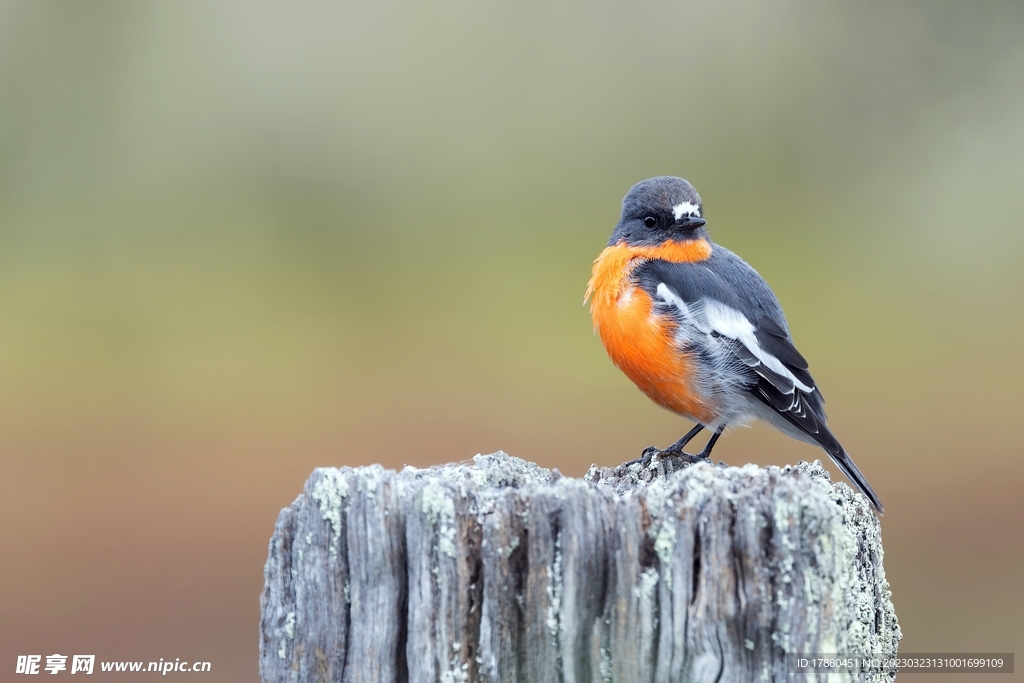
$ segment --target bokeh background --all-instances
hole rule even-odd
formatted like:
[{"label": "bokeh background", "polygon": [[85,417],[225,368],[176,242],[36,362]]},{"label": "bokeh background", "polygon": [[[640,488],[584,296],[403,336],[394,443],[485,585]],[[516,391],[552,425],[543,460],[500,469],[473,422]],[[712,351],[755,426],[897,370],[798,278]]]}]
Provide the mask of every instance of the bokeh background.
[{"label": "bokeh background", "polygon": [[[676,439],[690,425],[650,404],[607,360],[581,301],[591,265],[615,224],[621,197],[634,182],[660,173],[685,176],[702,192],[713,238],[745,256],[773,285],[829,402],[831,424],[884,500],[885,561],[908,652],[1022,651],[1024,616],[1021,413],[1024,378],[1024,5],[1019,2],[638,2],[383,0],[376,2],[63,2],[0,2],[0,636],[0,667],[11,672],[17,654],[94,653],[101,660],[208,659],[216,681],[256,681],[261,570],[277,513],[295,497],[313,466],[375,463],[428,465],[501,449],[578,477],[593,462],[609,466]],[[727,463],[782,464],[821,457],[821,452],[759,426],[730,433],[715,451]]]}]

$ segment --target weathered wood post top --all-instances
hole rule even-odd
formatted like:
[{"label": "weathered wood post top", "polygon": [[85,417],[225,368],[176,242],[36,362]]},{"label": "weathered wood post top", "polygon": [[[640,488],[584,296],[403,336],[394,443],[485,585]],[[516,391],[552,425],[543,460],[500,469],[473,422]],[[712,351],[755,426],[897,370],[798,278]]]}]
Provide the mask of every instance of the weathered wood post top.
[{"label": "weathered wood post top", "polygon": [[[786,468],[698,464],[675,472],[667,460],[590,471],[583,479],[572,479],[502,453],[435,468],[392,471],[379,467],[315,469],[295,503],[281,511],[269,549],[261,607],[260,671],[263,682],[604,682],[819,680],[790,672],[794,653],[895,653],[901,636],[883,568],[879,523],[865,499],[841,483],[833,484],[818,462]],[[892,674],[879,674],[867,680],[891,680]]]}]

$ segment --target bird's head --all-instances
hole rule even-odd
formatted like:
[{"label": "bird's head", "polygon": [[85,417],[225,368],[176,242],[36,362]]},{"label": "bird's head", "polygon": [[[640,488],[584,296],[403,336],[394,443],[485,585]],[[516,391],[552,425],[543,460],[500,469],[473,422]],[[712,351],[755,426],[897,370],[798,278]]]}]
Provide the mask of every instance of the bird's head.
[{"label": "bird's head", "polygon": [[609,245],[625,242],[634,246],[657,246],[669,241],[680,242],[708,238],[703,226],[706,222],[702,215],[702,202],[694,187],[687,180],[670,176],[661,176],[641,181],[632,187],[623,199],[621,217],[612,234]]}]

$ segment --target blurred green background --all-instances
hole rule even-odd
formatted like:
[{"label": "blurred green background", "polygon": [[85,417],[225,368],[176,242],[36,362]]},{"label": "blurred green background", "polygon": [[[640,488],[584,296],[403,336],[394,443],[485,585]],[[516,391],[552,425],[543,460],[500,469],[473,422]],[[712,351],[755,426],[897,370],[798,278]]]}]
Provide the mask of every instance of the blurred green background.
[{"label": "blurred green background", "polygon": [[[591,263],[609,238],[623,193],[638,180],[663,173],[687,177],[701,191],[713,238],[744,256],[773,286],[829,403],[831,424],[885,502],[886,567],[908,652],[1021,651],[1024,629],[1020,411],[1024,369],[1024,4],[1016,2],[501,2],[64,2],[0,2],[0,542],[0,662],[7,669],[18,654],[95,653],[100,660],[209,659],[218,682],[257,679],[258,596],[272,523],[315,465],[428,465],[501,449],[572,475],[635,457],[646,444],[668,445],[690,425],[650,404],[607,359],[581,302]],[[727,463],[787,464],[824,454],[758,426],[729,433],[715,451]]]}]

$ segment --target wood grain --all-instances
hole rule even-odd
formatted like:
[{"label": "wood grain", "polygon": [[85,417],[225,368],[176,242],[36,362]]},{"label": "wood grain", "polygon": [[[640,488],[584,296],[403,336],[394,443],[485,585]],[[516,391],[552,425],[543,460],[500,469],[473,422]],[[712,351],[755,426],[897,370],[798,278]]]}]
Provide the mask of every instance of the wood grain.
[{"label": "wood grain", "polygon": [[[323,468],[313,471],[301,495],[280,514],[269,549],[261,607],[260,671],[265,683],[292,682],[621,682],[817,680],[788,673],[792,653],[894,653],[901,636],[883,569],[879,524],[864,498],[843,484],[832,484],[818,462],[782,468],[692,466],[679,469],[674,462],[657,460],[602,470],[594,466],[583,480],[570,478],[500,453],[431,469]],[[867,680],[892,680],[888,673]]]}]

